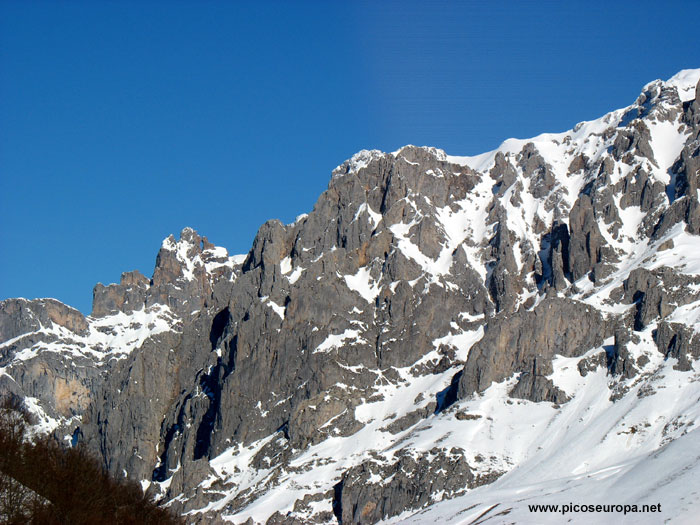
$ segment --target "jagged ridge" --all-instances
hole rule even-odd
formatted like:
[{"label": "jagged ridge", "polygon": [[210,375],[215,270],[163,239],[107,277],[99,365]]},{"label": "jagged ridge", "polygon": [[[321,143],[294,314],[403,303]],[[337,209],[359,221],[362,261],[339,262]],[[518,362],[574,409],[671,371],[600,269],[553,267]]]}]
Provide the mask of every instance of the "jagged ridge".
[{"label": "jagged ridge", "polygon": [[[700,139],[699,69],[648,84],[634,105],[562,133],[506,142],[496,150],[476,157],[452,157],[437,149],[408,146],[392,153],[362,151],[337,168],[312,212],[287,226],[273,220],[262,226],[248,255],[232,258],[189,229],[163,242],[151,281],[136,273],[124,274],[120,285],[96,286],[93,316],[48,313],[63,305],[3,301],[0,385],[28,398],[51,419],[46,428],[89,443],[114,473],[126,472],[195,521],[229,516],[237,520],[375,522],[389,516],[403,515],[508,474],[490,488],[532,482],[527,465],[538,465],[552,476],[552,457],[565,475],[602,472],[631,448],[639,461],[619,470],[622,474],[693,429],[698,415],[691,403],[677,404],[654,421],[645,413],[669,402],[660,386],[677,388],[692,400],[697,396],[697,360],[700,356],[700,277],[698,182]],[[456,498],[453,507],[435,507],[452,514],[475,503],[474,518],[487,508],[483,489]],[[606,423],[595,439],[577,438],[593,420]],[[84,397],[60,405],[62,381]],[[576,455],[566,453],[565,438],[578,443]],[[557,421],[579,421],[564,430]]]}]

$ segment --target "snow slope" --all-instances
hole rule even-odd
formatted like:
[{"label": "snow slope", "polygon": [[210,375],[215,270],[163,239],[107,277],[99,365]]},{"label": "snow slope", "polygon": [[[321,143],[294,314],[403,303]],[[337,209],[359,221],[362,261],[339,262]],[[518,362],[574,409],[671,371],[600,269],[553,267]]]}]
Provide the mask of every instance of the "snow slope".
[{"label": "snow slope", "polygon": [[[433,448],[460,448],[476,474],[506,473],[496,481],[445,500],[438,492],[427,508],[386,519],[386,523],[559,523],[562,514],[529,511],[528,504],[662,504],[662,513],[569,513],[563,518],[571,522],[692,523],[700,503],[700,479],[700,373],[696,362],[690,371],[674,370],[677,361],[660,353],[653,340],[654,322],[630,346],[631,355],[642,365],[634,378],[612,377],[601,363],[583,376],[579,367],[605,354],[613,339],[577,358],[557,357],[550,380],[572,399],[561,406],[509,398],[508,393],[517,380],[515,376],[393,434],[388,425],[424,408],[448,387],[458,367],[425,376],[418,365],[438,359],[437,348],[448,343],[458,350],[458,362],[463,362],[473,344],[483,336],[482,327],[468,332],[457,328],[435,341],[435,351],[424,356],[416,366],[398,370],[399,381],[376,381],[380,401],[366,401],[355,408],[355,417],[364,427],[352,436],[333,436],[308,449],[295,451],[285,467],[270,460],[270,469],[255,468],[255,458],[266,454],[275,434],[245,447],[236,445],[210,462],[216,472],[199,486],[206,489],[219,479],[227,488],[210,504],[188,513],[192,518],[212,512],[230,522],[265,521],[273,509],[309,521],[332,512],[331,497],[320,498],[301,508],[294,503],[312,493],[330,494],[345,470],[371,458],[389,465],[399,452],[427,456]],[[406,200],[416,213],[405,222],[389,225],[399,251],[421,267],[430,282],[447,284],[456,248],[463,249],[472,267],[485,279],[489,273],[482,251],[493,231],[489,221],[493,182],[487,177],[500,153],[517,165],[516,181],[522,184],[517,200],[515,184],[502,198],[508,229],[517,234],[514,252],[519,270],[526,266],[526,245],[540,245],[536,223],[551,224],[555,214],[568,213],[591,176],[571,167],[580,156],[592,165],[610,155],[618,131],[642,120],[648,128],[653,155],[613,160],[609,185],[615,185],[640,168],[665,186],[671,183],[670,169],[688,140],[688,130],[668,89],[675,88],[681,101],[692,100],[700,70],[684,70],[666,82],[650,82],[636,103],[563,133],[545,134],[528,140],[508,139],[496,150],[474,157],[455,157],[431,148],[436,157],[468,167],[481,175],[481,183],[462,200],[434,211],[445,241],[437,259],[424,254],[411,237],[412,228],[422,220],[418,196],[407,195]],[[630,312],[633,305],[612,304],[609,293],[621,288],[633,269],[667,267],[689,277],[700,276],[700,241],[678,224],[656,240],[643,233],[642,223],[647,214],[638,207],[621,206],[618,196],[619,227],[599,219],[600,232],[614,249],[617,262],[611,274],[595,285],[585,277],[557,293],[580,300],[613,317]],[[530,144],[543,159],[554,177],[552,190],[535,197],[534,181],[514,159]],[[365,267],[356,274],[343,276],[347,285],[371,305],[382,286]],[[398,158],[404,149],[388,154],[376,151],[360,151],[334,177],[352,176],[387,155]],[[700,298],[695,284],[696,300],[677,308],[667,321],[681,323],[699,333]],[[362,330],[347,330],[324,341],[315,351],[326,351],[362,342]],[[383,219],[366,204],[355,213],[356,221],[365,210],[375,226]],[[520,305],[530,298],[540,299],[533,281],[520,297]],[[441,177],[441,173],[431,170],[425,176]],[[282,273],[292,271],[287,259]],[[674,198],[664,196],[668,207]]]},{"label": "snow slope", "polygon": [[[192,377],[191,393],[182,389],[180,404],[157,416],[161,434],[152,436],[153,457],[141,458],[146,466],[138,481],[166,504],[181,511],[189,523],[230,522],[337,522],[350,504],[372,503],[351,519],[368,523],[382,493],[409,498],[401,512],[378,517],[386,523],[692,523],[700,503],[700,358],[700,236],[693,229],[693,173],[683,173],[678,160],[698,152],[698,126],[691,111],[700,68],[647,84],[635,103],[561,133],[546,133],[530,139],[508,139],[496,150],[472,157],[451,156],[438,149],[407,146],[392,153],[363,150],[334,170],[329,193],[333,217],[302,214],[293,225],[266,224],[249,255],[232,257],[222,248],[211,247],[188,228],[178,242],[171,236],[162,243],[158,273],[167,301],[177,294],[181,304],[161,304],[89,319],[87,331],[78,334],[56,324],[2,343],[0,353],[33,336],[0,370],[1,379],[47,355],[60,355],[69,364],[81,359],[98,368],[134,357],[149,339],[167,331],[179,332],[202,312],[213,317],[212,334],[199,330],[201,353],[215,356]],[[494,323],[531,311],[555,297],[599,312],[606,337],[579,352],[565,351],[561,341],[544,378],[561,394],[556,403],[512,395],[527,370],[514,370],[457,400],[460,376]],[[301,363],[323,375],[339,370],[341,379],[320,394],[310,393],[297,405],[284,408],[308,382],[293,385],[283,396],[271,377],[259,378],[240,395],[222,381],[234,374],[238,349],[227,337],[250,319],[249,312],[263,320],[245,326],[262,341],[264,359],[289,361],[292,377],[302,377]],[[445,319],[423,325],[431,334],[417,359],[413,353],[415,315],[434,315],[417,309],[426,297],[459,298],[453,311],[434,310]],[[199,430],[214,427],[227,417],[240,419],[213,454],[175,456],[177,443],[200,442]],[[537,512],[528,505],[575,505],[661,505],[661,512]],[[41,399],[26,397],[44,432],[76,422],[56,416]],[[575,277],[570,260],[554,230],[557,224],[578,240],[585,271]],[[288,434],[290,420],[317,412],[311,438],[296,449]],[[379,354],[385,350],[412,354],[410,364],[381,367]],[[421,477],[425,473],[437,480],[463,476],[471,481],[456,488],[434,488]],[[264,269],[240,295],[233,294],[233,283],[257,264]],[[385,166],[393,166],[382,199],[369,200],[379,190],[370,183]],[[301,316],[299,310],[323,299],[327,323]],[[250,406],[249,414],[233,405],[227,413],[216,413],[224,393]],[[338,495],[353,488],[350,474],[360,468],[367,494]],[[411,301],[386,313],[382,301],[402,293]],[[622,349],[627,370],[616,374],[610,363],[614,352]],[[232,439],[247,420],[261,423],[246,429],[255,439]],[[264,426],[273,413],[284,410],[285,424]],[[629,289],[632,276],[641,274],[648,288]],[[217,278],[231,286],[217,296],[211,291]],[[661,348],[659,331],[673,331],[668,348]],[[253,358],[257,341],[241,345],[247,359]],[[277,337],[291,341],[283,354],[276,354]],[[356,191],[361,198],[344,202],[340,191]],[[190,305],[189,289],[201,294],[201,305]],[[357,250],[345,249],[354,233],[359,240]],[[620,327],[628,329],[629,341],[618,338]],[[690,178],[686,189],[676,183],[682,175]],[[445,459],[460,457],[462,471]],[[414,186],[404,182],[420,170]],[[404,484],[422,479],[415,491]],[[207,428],[195,413],[206,413]],[[513,302],[495,307],[499,297]],[[309,295],[293,293],[306,286]]]}]

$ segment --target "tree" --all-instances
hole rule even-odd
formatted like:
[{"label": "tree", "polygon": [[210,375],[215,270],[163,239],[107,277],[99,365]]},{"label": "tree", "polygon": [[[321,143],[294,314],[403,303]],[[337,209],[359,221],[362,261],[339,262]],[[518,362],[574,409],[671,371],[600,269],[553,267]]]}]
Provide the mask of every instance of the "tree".
[{"label": "tree", "polygon": [[16,397],[7,397],[0,404],[0,523],[9,524],[21,523],[54,524],[139,524],[162,525],[178,524],[182,522],[146,497],[137,483],[113,478],[104,470],[99,462],[83,447],[65,448],[49,437],[41,437],[31,440],[28,430],[31,424],[31,417]]}]

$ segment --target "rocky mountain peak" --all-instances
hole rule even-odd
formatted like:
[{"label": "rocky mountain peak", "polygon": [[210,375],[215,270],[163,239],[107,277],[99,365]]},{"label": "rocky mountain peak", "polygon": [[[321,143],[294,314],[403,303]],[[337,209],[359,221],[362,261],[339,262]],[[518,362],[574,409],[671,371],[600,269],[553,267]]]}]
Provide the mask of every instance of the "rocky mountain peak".
[{"label": "rocky mountain peak", "polygon": [[[561,489],[575,501],[579,488],[620,481],[675,448],[697,442],[700,346],[700,206],[698,202],[700,123],[697,97],[700,69],[646,85],[635,103],[564,132],[504,141],[496,150],[472,157],[455,157],[435,148],[407,146],[395,152],[361,151],[339,166],[311,212],[288,225],[272,220],[261,226],[247,256],[232,257],[189,228],[162,241],[151,280],[136,272],[123,273],[119,284],[95,287],[93,315],[83,321],[54,313],[63,324],[49,326],[36,321],[48,307],[5,302],[0,385],[35,402],[59,439],[83,440],[113,472],[126,474],[193,521],[231,520],[276,523],[349,521],[367,523],[414,512],[417,521],[437,508],[459,519],[481,519],[504,490],[541,498],[542,479],[568,479]],[[682,506],[672,490],[663,495]]]},{"label": "rocky mountain peak", "polygon": [[30,301],[22,298],[5,300],[0,303],[0,342],[4,342],[30,332],[40,330],[44,328],[51,329],[54,325],[78,334],[86,333],[88,326],[85,317],[77,310],[54,299],[48,298]]},{"label": "rocky mountain peak", "polygon": [[235,280],[235,270],[241,263],[241,256],[230,257],[225,248],[215,246],[205,237],[201,236],[192,228],[187,227],[182,230],[178,241],[172,234],[164,240],[157,255],[152,279],[147,278],[137,271],[123,273],[119,284],[112,284],[105,286],[100,283],[93,289],[93,317],[101,317],[118,312],[128,313],[155,305],[166,305],[178,314],[194,311],[206,306],[218,282]]}]

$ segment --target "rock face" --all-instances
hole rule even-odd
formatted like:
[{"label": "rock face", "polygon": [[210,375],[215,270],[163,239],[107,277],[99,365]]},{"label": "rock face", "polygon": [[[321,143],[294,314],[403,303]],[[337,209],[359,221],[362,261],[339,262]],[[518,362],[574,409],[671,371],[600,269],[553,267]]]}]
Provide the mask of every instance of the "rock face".
[{"label": "rock face", "polygon": [[407,509],[418,509],[432,502],[431,495],[441,493],[449,497],[462,493],[478,484],[465,459],[461,449],[442,450],[436,448],[415,459],[412,454],[400,450],[392,463],[386,464],[384,457],[378,460],[369,460],[346,471],[334,491],[334,512],[340,523],[374,524],[386,516],[394,516],[402,513]]},{"label": "rock face", "polygon": [[507,429],[489,412],[497,405],[515,417],[520,409],[555,414],[590,385],[606,383],[602,399],[619,400],[668,364],[681,374],[696,370],[699,352],[700,271],[698,197],[700,119],[695,87],[700,71],[646,86],[637,103],[561,134],[505,142],[497,151],[475,158],[449,156],[439,149],[408,146],[396,152],[363,151],[336,168],[313,210],[290,225],[271,220],[261,227],[248,254],[232,257],[189,228],[162,241],[151,280],[137,272],[123,273],[119,284],[97,285],[89,318],[54,300],[9,299],[0,303],[0,388],[25,398],[41,422],[40,431],[51,432],[60,440],[86,443],[111,471],[140,481],[143,487],[194,522],[210,523],[225,516],[238,522],[301,523],[314,522],[371,523],[459,496],[516,468],[531,452],[498,441]]},{"label": "rock face", "polygon": [[119,284],[112,284],[105,286],[100,283],[96,285],[93,291],[93,304],[92,315],[95,317],[101,317],[119,312],[130,313],[141,308],[145,305],[147,291],[150,285],[150,280],[137,271],[123,273]]},{"label": "rock face", "polygon": [[568,357],[579,357],[589,349],[599,346],[611,334],[610,326],[596,309],[582,303],[563,298],[547,298],[530,311],[520,311],[513,314],[494,317],[486,326],[484,337],[471,348],[459,385],[459,396],[463,398],[486,389],[494,382],[500,382],[516,373],[521,374],[511,396],[538,401],[564,402],[567,397],[546,378],[552,374],[552,358],[556,354]]},{"label": "rock face", "polygon": [[0,340],[7,341],[31,332],[36,331],[45,326],[52,327],[62,327],[73,333],[81,334],[87,331],[88,327],[87,321],[80,312],[53,299],[45,299],[34,301],[28,301],[24,299],[11,299],[0,302]]}]

